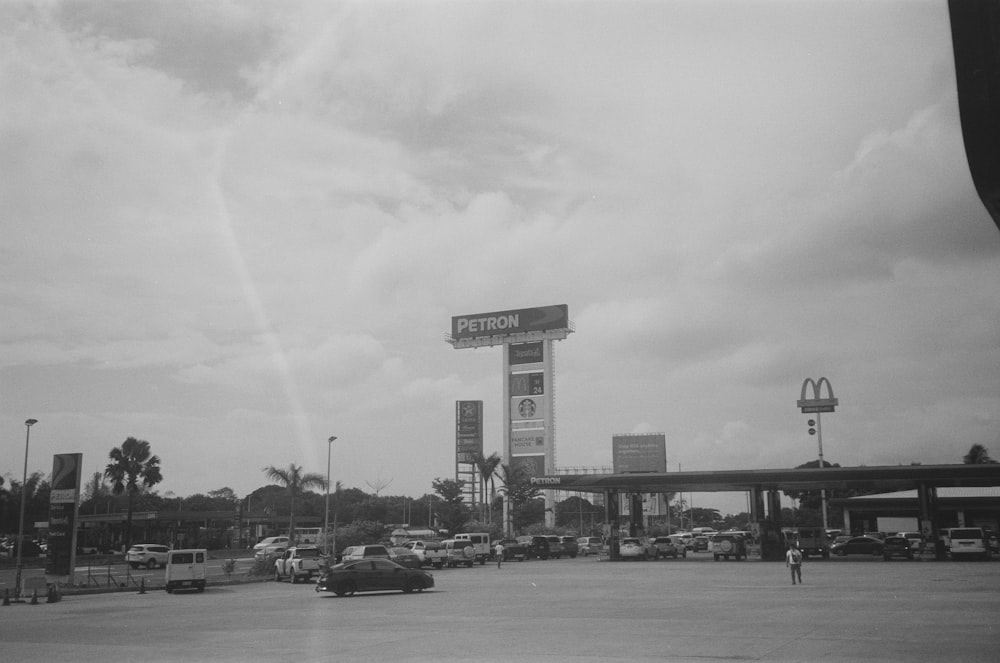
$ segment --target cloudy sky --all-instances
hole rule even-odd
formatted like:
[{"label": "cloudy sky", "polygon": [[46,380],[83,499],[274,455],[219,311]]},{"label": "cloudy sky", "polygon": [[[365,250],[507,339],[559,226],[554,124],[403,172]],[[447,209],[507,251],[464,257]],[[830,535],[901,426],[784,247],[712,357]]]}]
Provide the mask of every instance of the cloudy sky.
[{"label": "cloudy sky", "polygon": [[324,475],[331,434],[334,479],[369,492],[420,496],[454,472],[454,401],[484,399],[487,453],[501,448],[502,356],[500,348],[457,351],[444,341],[452,316],[566,303],[577,332],[556,345],[556,461],[560,467],[609,466],[615,433],[664,432],[670,471],[792,467],[816,458],[817,445],[796,405],[804,378],[828,377],[841,406],[823,419],[825,458],[841,465],[958,462],[975,442],[1000,455],[1000,233],[974,193],[962,144],[945,1],[476,2],[170,2],[0,3],[0,420],[5,476],[21,479],[25,419],[33,416],[29,469],[50,472],[52,453],[83,452],[85,475],[104,468],[110,448],[133,436],[148,440],[164,466],[159,492],[185,495],[230,486],[241,496],[267,483],[261,468],[292,463]]}]

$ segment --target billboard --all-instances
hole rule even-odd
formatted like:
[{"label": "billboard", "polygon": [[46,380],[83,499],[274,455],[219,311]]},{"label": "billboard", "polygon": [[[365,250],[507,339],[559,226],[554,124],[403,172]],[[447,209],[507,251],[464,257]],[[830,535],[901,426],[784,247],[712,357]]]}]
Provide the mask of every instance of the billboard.
[{"label": "billboard", "polygon": [[510,451],[512,456],[516,456],[544,454],[545,448],[545,429],[515,429],[510,432]]},{"label": "billboard", "polygon": [[633,472],[643,472],[666,473],[665,433],[650,433],[648,434],[624,434],[614,435],[612,440],[613,464],[613,472],[617,474]]},{"label": "billboard", "polygon": [[526,373],[514,373],[510,375],[510,393],[511,397],[519,397],[533,395],[541,395],[545,393],[544,387],[545,383],[543,371]]},{"label": "billboard", "polygon": [[475,401],[456,401],[456,452],[459,463],[473,463],[475,456],[482,454],[483,446],[483,400]]},{"label": "billboard", "polygon": [[52,576],[72,576],[75,547],[76,521],[77,520],[82,466],[82,454],[78,453],[54,454],[50,496],[48,545],[46,554],[45,573]]},{"label": "billboard", "polygon": [[542,420],[546,419],[546,408],[547,404],[545,396],[521,396],[511,398],[510,407],[510,416],[512,422],[524,420]]},{"label": "billboard", "polygon": [[511,458],[511,466],[515,468],[523,468],[524,476],[528,478],[545,476],[545,459],[544,455],[533,455],[529,456],[518,456]]},{"label": "billboard", "polygon": [[521,366],[529,364],[541,364],[544,359],[543,350],[544,346],[540,340],[535,342],[521,343],[515,343],[509,344],[509,364],[512,366]]},{"label": "billboard", "polygon": [[477,338],[537,331],[543,331],[569,328],[568,305],[556,305],[534,308],[520,309],[452,317],[451,335],[453,339]]}]

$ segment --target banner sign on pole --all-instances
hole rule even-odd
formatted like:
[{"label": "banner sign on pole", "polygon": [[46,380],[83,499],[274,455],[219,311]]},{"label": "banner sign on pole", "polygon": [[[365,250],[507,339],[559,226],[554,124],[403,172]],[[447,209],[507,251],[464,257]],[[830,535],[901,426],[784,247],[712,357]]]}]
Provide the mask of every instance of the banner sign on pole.
[{"label": "banner sign on pole", "polygon": [[82,466],[82,454],[78,453],[54,454],[49,511],[49,529],[45,571],[46,575],[71,577],[75,560],[76,533]]}]

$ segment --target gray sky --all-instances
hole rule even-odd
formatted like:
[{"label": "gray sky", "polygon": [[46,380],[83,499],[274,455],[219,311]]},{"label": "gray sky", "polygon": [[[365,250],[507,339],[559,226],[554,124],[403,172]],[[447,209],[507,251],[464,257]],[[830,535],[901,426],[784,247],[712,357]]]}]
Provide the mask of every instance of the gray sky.
[{"label": "gray sky", "polygon": [[443,340],[453,315],[567,303],[577,332],[556,345],[556,460],[561,467],[609,466],[613,433],[664,432],[670,470],[792,467],[816,458],[816,444],[795,404],[804,378],[828,377],[842,405],[823,420],[825,459],[842,465],[958,462],[974,442],[999,455],[1000,370],[1000,235],[972,188],[961,139],[946,2],[738,2],[95,2],[0,3],[0,307],[0,421],[7,475],[20,480],[25,418],[34,417],[29,470],[50,471],[52,453],[83,452],[85,474],[104,468],[109,450],[131,435],[147,440],[162,459],[165,491],[183,495],[229,486],[241,495],[267,483],[261,467],[293,463],[325,475],[328,436],[335,435],[332,477],[348,486],[419,496],[454,471],[454,400],[485,400],[486,452],[501,451],[502,361],[500,349],[455,350]]}]

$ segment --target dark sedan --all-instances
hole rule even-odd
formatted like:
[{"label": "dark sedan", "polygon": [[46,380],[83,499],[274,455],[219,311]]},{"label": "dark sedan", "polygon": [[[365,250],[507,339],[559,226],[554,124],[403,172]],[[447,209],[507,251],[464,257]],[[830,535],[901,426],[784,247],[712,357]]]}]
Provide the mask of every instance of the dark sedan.
[{"label": "dark sedan", "polygon": [[910,560],[914,559],[914,554],[910,540],[904,537],[895,536],[891,536],[886,538],[883,544],[883,556],[885,561],[889,561],[894,557],[902,557]]},{"label": "dark sedan", "polygon": [[[524,561],[529,556],[526,547],[520,541],[513,539],[505,539],[500,541],[503,546],[503,561],[509,561],[513,560],[520,561]],[[495,541],[493,545],[495,548]]]},{"label": "dark sedan", "polygon": [[831,553],[835,555],[842,556],[853,554],[879,556],[883,555],[884,549],[884,543],[879,539],[865,536],[851,538],[845,541],[834,543],[831,547]]},{"label": "dark sedan", "polygon": [[404,567],[414,569],[418,569],[422,567],[422,562],[420,557],[410,549],[401,547],[394,547],[389,549],[389,555],[391,560]]},{"label": "dark sedan", "polygon": [[339,596],[351,596],[357,592],[376,591],[402,591],[407,593],[418,592],[434,586],[433,574],[419,569],[408,569],[387,559],[363,559],[345,562],[334,566],[320,576],[316,586],[316,591],[330,591]]}]

